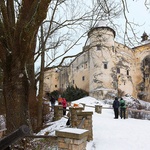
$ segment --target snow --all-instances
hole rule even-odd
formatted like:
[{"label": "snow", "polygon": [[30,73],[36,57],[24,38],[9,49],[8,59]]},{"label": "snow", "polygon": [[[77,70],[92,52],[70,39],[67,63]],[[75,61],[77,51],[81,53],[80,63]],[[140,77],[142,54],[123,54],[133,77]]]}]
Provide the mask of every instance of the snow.
[{"label": "snow", "polygon": [[66,129],[58,130],[63,132],[72,133],[81,134],[88,131],[88,130],[83,129],[71,128],[64,128]]},{"label": "snow", "polygon": [[146,120],[140,120],[128,118],[129,119],[113,119],[113,110],[111,109],[104,109],[103,111],[102,109],[102,114],[98,114],[94,113],[93,118],[93,133],[94,137],[93,141],[89,142],[87,145],[87,150],[113,150],[120,150],[118,149],[125,150],[140,150],[138,149],[146,150],[150,149],[149,141],[150,137],[149,130],[150,132],[150,121]]},{"label": "snow", "polygon": [[[86,97],[75,101],[73,102],[78,104],[83,103],[84,103],[89,106],[94,106],[98,104],[103,106],[102,113],[100,114],[96,113],[94,107],[85,107],[86,112],[87,111],[93,111],[93,140],[88,142],[87,141],[87,145],[86,150],[142,150],[149,150],[150,148],[149,140],[150,138],[150,121],[148,120],[143,120],[130,118],[124,119],[114,119],[114,113],[111,105],[112,101],[113,100],[97,100],[94,98],[90,97]],[[55,135],[55,130],[59,130],[64,129],[69,131],[71,129],[68,127],[66,127],[66,124],[67,118],[63,117],[61,120],[49,123],[50,126],[39,133],[37,134],[41,135],[45,133],[45,132],[49,132],[49,135]],[[130,97],[126,97],[126,102],[130,102],[134,100]],[[145,104],[150,105],[149,102]]]}]

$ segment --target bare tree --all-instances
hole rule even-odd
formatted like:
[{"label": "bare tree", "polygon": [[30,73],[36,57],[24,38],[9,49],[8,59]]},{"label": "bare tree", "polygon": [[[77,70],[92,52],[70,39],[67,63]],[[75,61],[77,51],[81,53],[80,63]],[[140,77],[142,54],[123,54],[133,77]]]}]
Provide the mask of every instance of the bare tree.
[{"label": "bare tree", "polygon": [[35,86],[34,63],[34,54],[36,43],[36,37],[39,27],[43,21],[46,17],[48,7],[51,0],[44,0],[40,1],[32,0],[24,0],[20,1],[8,0],[1,0],[0,3],[0,60],[2,64],[3,74],[3,92],[5,101],[6,109],[6,118],[7,132],[11,132],[15,129],[24,124],[31,126],[30,117],[35,119],[31,123],[36,124],[35,117],[37,114],[35,107],[36,107],[36,90]]},{"label": "bare tree", "polygon": [[[123,38],[125,45],[131,46],[134,47],[135,45],[140,43],[141,42],[140,39],[137,34],[140,32],[136,30],[137,27],[141,27],[141,29],[144,24],[143,22],[143,24],[139,24],[134,21],[132,21],[129,19],[129,15],[133,15],[130,13],[129,6],[129,1],[125,0],[120,0],[122,11],[122,15],[123,13],[122,19],[123,17],[125,22],[123,26],[124,27],[123,32],[124,32],[123,37]],[[145,8],[148,12],[150,8],[150,2],[148,0],[144,0],[143,3],[145,6]],[[136,8],[136,3],[139,1],[135,1],[133,0],[133,5],[135,2],[135,6]]]},{"label": "bare tree", "polygon": [[[35,83],[34,65],[34,61],[41,55],[41,52],[43,56],[43,47],[48,55],[49,51],[54,55],[49,55],[49,62],[46,67],[53,65],[54,60],[61,58],[57,66],[62,65],[65,59],[69,57],[73,57],[78,56],[81,52],[72,56],[66,54],[73,48],[73,46],[77,44],[81,38],[85,36],[86,32],[101,20],[110,20],[117,15],[120,10],[118,9],[118,5],[113,5],[108,1],[102,1],[96,4],[93,0],[90,5],[79,1],[55,0],[22,0],[18,1],[10,0],[0,0],[0,60],[2,64],[3,74],[3,92],[5,101],[6,109],[6,119],[7,131],[11,132],[22,124],[26,124],[36,129],[37,121],[37,115],[41,111],[37,112],[36,88]],[[38,31],[40,26],[42,23],[47,26],[44,40],[39,47],[39,51],[35,51]],[[49,6],[49,11],[48,15],[46,14]],[[39,120],[39,126],[41,123]],[[75,39],[76,35],[78,38]]]},{"label": "bare tree", "polygon": [[[99,22],[101,21],[112,20],[112,18],[116,17],[120,14],[120,10],[117,3],[116,4],[112,4],[112,2],[108,1],[107,0],[107,4],[104,0],[98,3],[93,1],[93,3],[89,2],[88,4],[84,3],[86,1],[63,1],[57,0],[52,2],[49,8],[48,15],[48,17],[44,21],[42,25],[42,32],[44,33],[38,32],[40,33],[38,38],[39,42],[38,41],[39,44],[36,53],[35,61],[38,59],[40,55],[42,55],[41,62],[41,66],[44,66],[44,62],[45,64],[45,68],[49,67],[50,68],[58,67],[62,67],[67,59],[74,58],[82,54],[83,53],[82,48],[80,51],[74,52],[71,55],[70,51],[76,51],[74,47],[81,43],[79,43],[81,39],[86,37],[89,30]],[[41,125],[42,123],[42,114],[42,98],[43,94],[40,89],[43,89],[43,79],[40,77],[43,77],[43,71],[39,70],[41,71],[36,74],[37,80],[38,81],[39,79],[39,105],[39,116],[38,120]],[[47,59],[46,64],[43,60],[43,52],[44,54],[43,48],[44,48]],[[43,67],[40,68],[43,70]]]}]

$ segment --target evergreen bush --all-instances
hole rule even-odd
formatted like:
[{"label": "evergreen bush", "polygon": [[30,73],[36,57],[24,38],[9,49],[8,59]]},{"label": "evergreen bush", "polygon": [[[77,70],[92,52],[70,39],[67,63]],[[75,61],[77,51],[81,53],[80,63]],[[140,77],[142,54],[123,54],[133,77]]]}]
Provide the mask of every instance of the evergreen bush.
[{"label": "evergreen bush", "polygon": [[77,87],[72,86],[68,86],[66,90],[62,93],[62,97],[65,97],[67,101],[73,101],[84,97],[89,95],[89,93],[84,90]]}]

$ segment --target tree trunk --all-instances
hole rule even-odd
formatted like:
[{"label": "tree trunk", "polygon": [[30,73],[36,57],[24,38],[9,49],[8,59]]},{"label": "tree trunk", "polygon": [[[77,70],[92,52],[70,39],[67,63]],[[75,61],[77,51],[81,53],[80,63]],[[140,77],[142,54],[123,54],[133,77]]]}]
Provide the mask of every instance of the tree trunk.
[{"label": "tree trunk", "polygon": [[[6,104],[6,126],[8,130],[8,134],[9,133],[15,130],[21,126],[22,125],[27,125],[31,127],[30,117],[35,120],[37,115],[36,110],[36,105],[35,100],[36,102],[35,95],[35,78],[33,77],[34,75],[34,67],[29,65],[23,64],[19,61],[17,60],[13,60],[12,56],[9,61],[8,60],[5,66],[4,73],[3,89],[5,102]],[[33,121],[32,119],[32,123],[36,121]],[[30,112],[29,109],[29,107],[30,108]],[[28,72],[26,71],[29,70]]]},{"label": "tree trunk", "polygon": [[39,88],[38,103],[38,129],[40,129],[42,127],[43,119],[42,120],[43,116],[43,110],[42,112],[43,108],[43,90],[44,76],[44,66],[45,62],[44,64],[45,60],[45,47],[44,40],[43,31],[43,27],[41,24],[41,41],[42,45],[41,52],[42,50],[41,55],[41,62],[40,75]]},{"label": "tree trunk", "polygon": [[29,99],[29,103],[28,106],[29,104],[30,119],[33,131],[36,131],[37,129],[37,117],[38,107],[37,109],[38,102],[36,96],[36,85],[35,80],[34,65],[34,56],[28,60],[30,60],[30,62],[27,67],[28,73],[29,77],[28,75],[29,85],[29,96],[28,101]]},{"label": "tree trunk", "polygon": [[[6,108],[6,125],[8,133],[12,132],[18,128],[22,125],[25,124],[30,126],[32,122],[32,127],[36,128],[37,122],[37,111],[36,90],[35,86],[34,65],[34,57],[36,41],[36,38],[39,27],[43,21],[46,17],[48,7],[51,0],[45,0],[39,1],[31,0],[19,1],[18,9],[13,0],[7,1],[0,1],[0,10],[1,14],[0,25],[0,61],[2,62],[3,74],[3,92]],[[31,123],[29,122],[31,118]]]}]

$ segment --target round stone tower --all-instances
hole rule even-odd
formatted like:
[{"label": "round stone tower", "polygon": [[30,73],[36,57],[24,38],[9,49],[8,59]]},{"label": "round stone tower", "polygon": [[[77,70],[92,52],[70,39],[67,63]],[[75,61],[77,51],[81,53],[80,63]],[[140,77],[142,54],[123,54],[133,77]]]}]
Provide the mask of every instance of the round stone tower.
[{"label": "round stone tower", "polygon": [[88,34],[90,50],[90,82],[89,87],[90,91],[90,95],[96,98],[100,98],[103,99],[108,92],[109,91],[113,90],[112,81],[113,80],[111,76],[112,72],[112,68],[116,65],[114,65],[115,54],[114,41],[115,35],[115,31],[104,23],[100,23],[90,30]]},{"label": "round stone tower", "polygon": [[106,47],[110,47],[114,46],[115,31],[111,28],[104,23],[106,22],[101,22],[103,23],[98,23],[95,27],[90,30],[88,34],[89,41],[92,47],[93,46],[100,44],[104,46],[103,48],[105,48],[106,45]]}]

